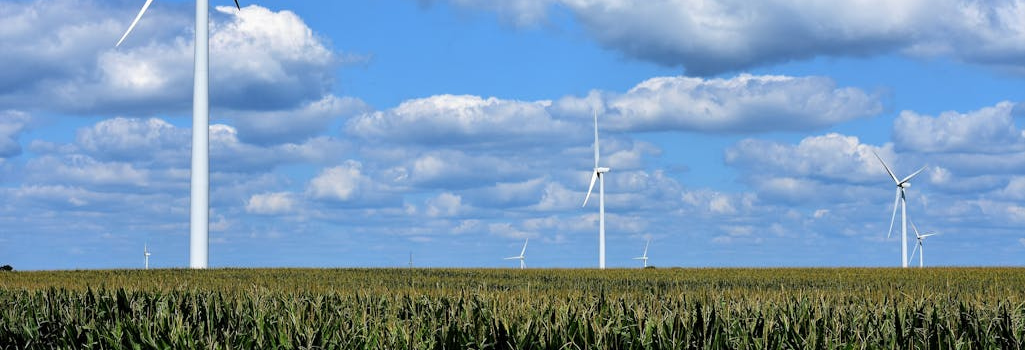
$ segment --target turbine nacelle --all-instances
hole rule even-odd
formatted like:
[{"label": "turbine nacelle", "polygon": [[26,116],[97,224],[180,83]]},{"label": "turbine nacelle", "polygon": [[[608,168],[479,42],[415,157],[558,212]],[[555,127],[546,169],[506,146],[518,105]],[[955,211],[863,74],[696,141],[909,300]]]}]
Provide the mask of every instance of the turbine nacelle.
[{"label": "turbine nacelle", "polygon": [[898,187],[906,189],[911,187],[911,183],[909,182],[903,182],[898,185]]},{"label": "turbine nacelle", "polygon": [[611,169],[607,167],[598,167],[594,169],[595,174],[596,173],[606,173],[610,171]]}]

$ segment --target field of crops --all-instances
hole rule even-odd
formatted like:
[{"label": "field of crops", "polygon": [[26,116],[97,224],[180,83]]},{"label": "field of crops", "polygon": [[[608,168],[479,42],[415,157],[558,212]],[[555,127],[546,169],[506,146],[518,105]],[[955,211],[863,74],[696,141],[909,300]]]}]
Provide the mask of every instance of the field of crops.
[{"label": "field of crops", "polygon": [[359,269],[302,269],[21,272],[0,273],[0,348],[204,348],[235,349],[270,348],[396,349],[590,349],[881,348],[968,348],[1019,349],[1025,346],[1025,269],[997,268],[952,268],[948,269],[711,269],[583,270]]}]

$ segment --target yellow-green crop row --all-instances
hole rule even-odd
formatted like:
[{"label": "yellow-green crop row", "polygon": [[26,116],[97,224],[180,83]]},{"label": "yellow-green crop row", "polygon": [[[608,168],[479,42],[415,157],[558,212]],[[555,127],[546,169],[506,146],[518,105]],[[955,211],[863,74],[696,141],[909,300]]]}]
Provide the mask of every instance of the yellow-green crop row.
[{"label": "yellow-green crop row", "polygon": [[0,273],[0,348],[177,348],[258,349],[267,348],[396,349],[747,349],[855,349],[956,348],[1019,349],[1025,346],[1025,268],[949,268],[945,269],[671,269],[624,270],[372,269],[253,269],[32,272]]}]

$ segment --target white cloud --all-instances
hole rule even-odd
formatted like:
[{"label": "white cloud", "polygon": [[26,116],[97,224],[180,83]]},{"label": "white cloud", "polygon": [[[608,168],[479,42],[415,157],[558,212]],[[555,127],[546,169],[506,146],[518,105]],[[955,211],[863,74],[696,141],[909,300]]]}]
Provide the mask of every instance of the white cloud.
[{"label": "white cloud", "polygon": [[427,203],[426,215],[433,217],[451,217],[459,215],[462,209],[462,199],[460,196],[447,192],[443,192],[437,196],[428,200]]},{"label": "white cloud", "polygon": [[340,201],[349,201],[357,198],[366,185],[370,182],[369,178],[362,174],[362,163],[350,160],[341,165],[322,170],[318,176],[311,180],[306,192],[313,198]]},{"label": "white cloud", "polygon": [[[114,118],[101,121],[90,127],[80,129],[76,136],[76,143],[89,153],[106,159],[139,161],[145,159],[156,159],[181,158],[187,154],[191,135],[190,130],[178,128],[161,119],[155,118],[146,119]],[[178,164],[185,164],[187,161],[179,161]]]},{"label": "white cloud", "polygon": [[10,158],[19,155],[22,149],[18,139],[20,135],[25,129],[28,123],[31,119],[29,115],[23,112],[17,111],[0,111],[0,161],[6,158]]},{"label": "white cloud", "polygon": [[1014,200],[1025,200],[1025,176],[1013,176],[1010,180],[1006,186],[999,192],[1003,197]]},{"label": "white cloud", "polygon": [[478,207],[495,208],[521,207],[536,204],[539,200],[543,200],[544,188],[553,184],[546,178],[536,178],[518,182],[500,182],[488,187],[473,189],[467,191],[469,201]]},{"label": "white cloud", "polygon": [[[92,126],[78,130],[75,144],[70,148],[57,145],[38,144],[39,151],[63,153],[83,151],[95,159],[135,163],[147,167],[165,167],[188,168],[190,163],[191,130],[177,127],[161,119],[114,118],[100,121]],[[223,124],[211,124],[210,129],[210,144],[211,172],[249,172],[264,171],[283,164],[308,162],[320,163],[336,159],[339,153],[348,149],[345,144],[332,138],[321,136],[306,139],[301,143],[287,143],[265,146],[246,143],[241,139],[240,132],[231,126]]]},{"label": "white cloud", "polygon": [[283,214],[291,212],[296,209],[297,201],[292,193],[286,192],[275,192],[271,193],[266,193],[256,194],[250,197],[246,204],[245,210],[249,213],[260,214]]},{"label": "white cloud", "polygon": [[601,44],[631,57],[670,66],[684,66],[689,74],[705,76],[820,56],[861,56],[898,52],[919,56],[949,56],[965,61],[1025,72],[1025,1],[924,0],[894,1],[877,0],[836,2],[827,0],[717,1],[669,0],[665,1],[581,0],[523,0],[495,3],[477,0],[449,0],[456,4],[495,11],[521,25],[537,23],[546,18],[545,12],[555,5],[568,10],[586,28],[586,32]]},{"label": "white cloud", "polygon": [[526,231],[516,227],[509,223],[492,223],[488,225],[488,230],[491,234],[503,237],[520,239],[538,236],[535,233]]},{"label": "white cloud", "polygon": [[455,147],[471,145],[476,148],[506,148],[511,146],[536,147],[538,142],[553,143],[563,143],[580,138],[572,124],[554,118],[548,113],[549,101],[526,102],[469,96],[438,95],[430,97],[405,101],[393,109],[366,114],[350,121],[347,127],[348,133],[362,138],[387,140],[396,143],[430,145],[434,147]]},{"label": "white cloud", "polygon": [[576,191],[572,191],[568,189],[560,183],[551,183],[546,185],[540,195],[540,200],[535,207],[535,211],[576,210],[581,205],[583,200],[579,196],[580,192]]},{"label": "white cloud", "polygon": [[427,152],[408,162],[404,167],[409,170],[409,182],[422,187],[447,188],[471,188],[501,182],[507,182],[528,178],[532,175],[524,171],[523,165],[514,163],[511,159],[497,157],[488,152],[467,152],[452,150],[441,150]]},{"label": "white cloud", "polygon": [[[854,136],[848,136],[836,133],[831,133],[821,136],[811,136],[803,139],[796,145],[786,145],[775,142],[755,139],[744,139],[725,151],[726,164],[742,168],[756,176],[774,175],[831,180],[852,183],[862,183],[875,182],[889,177],[872,152],[878,153],[894,169],[896,156],[890,146],[879,147],[863,144]],[[902,165],[893,170],[899,172],[904,169]]]},{"label": "white cloud", "polygon": [[256,111],[235,112],[230,114],[242,136],[242,141],[263,145],[291,142],[301,142],[309,138],[322,133],[330,128],[333,121],[350,116],[369,111],[370,107],[360,99],[349,97],[339,97],[332,95],[326,95],[320,100],[306,103],[294,110]]},{"label": "white cloud", "polygon": [[70,155],[65,157],[43,156],[31,159],[26,165],[26,171],[34,175],[27,182],[44,182],[72,184],[86,184],[100,186],[146,186],[149,178],[148,170],[142,169],[136,169],[131,163],[115,162],[102,162],[83,155]]},{"label": "white cloud", "polygon": [[1019,152],[1025,150],[1025,131],[1017,128],[1012,114],[1017,104],[1005,101],[994,106],[967,113],[962,113],[951,111],[945,112],[935,117],[921,115],[912,111],[903,111],[894,123],[894,139],[898,148],[914,152],[931,153],[994,153]]},{"label": "white cloud", "polygon": [[[54,111],[91,114],[112,111],[146,114],[187,111],[191,104],[193,17],[189,7],[170,4],[151,8],[130,37],[118,49],[113,46],[138,10],[137,4],[119,3],[115,6],[96,0],[37,0],[5,4],[5,9],[0,15],[6,29],[0,31],[0,41],[5,43],[5,56],[0,58],[0,66],[7,67],[0,75],[0,108],[41,107]],[[214,109],[243,110],[281,110],[294,109],[324,98],[330,90],[336,68],[345,58],[330,49],[297,15],[288,11],[273,12],[260,6],[250,5],[237,12],[234,8],[219,7],[211,15],[211,104]]]},{"label": "white cloud", "polygon": [[725,196],[715,196],[709,203],[709,210],[714,213],[721,214],[735,214],[736,210],[731,203],[729,198]]},{"label": "white cloud", "polygon": [[[603,125],[614,130],[637,131],[664,131],[668,130],[725,133],[814,130],[859,118],[871,116],[882,112],[882,104],[877,96],[872,96],[859,89],[838,87],[830,78],[822,77],[757,76],[743,74],[729,79],[718,78],[710,79],[687,77],[659,77],[646,80],[622,94],[607,93],[602,96],[605,112],[612,114]],[[566,98],[559,101],[561,110],[580,112],[583,106],[593,103],[594,95],[582,99]]]}]

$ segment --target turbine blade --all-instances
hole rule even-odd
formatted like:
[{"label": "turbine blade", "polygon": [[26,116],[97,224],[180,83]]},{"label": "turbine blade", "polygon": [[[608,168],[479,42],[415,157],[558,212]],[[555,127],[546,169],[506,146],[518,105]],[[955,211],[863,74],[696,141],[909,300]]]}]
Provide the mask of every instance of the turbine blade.
[{"label": "turbine blade", "polygon": [[598,129],[598,125],[597,112],[595,109],[594,114],[595,137],[594,148],[595,169],[596,167],[597,169],[599,162],[599,148]]},{"label": "turbine blade", "polygon": [[891,217],[891,222],[887,237],[888,238],[890,238],[892,233],[896,213],[897,213],[900,197],[900,189],[898,188],[896,192],[892,216]]},{"label": "turbine blade", "polygon": [[894,174],[888,167],[884,161],[878,155],[875,151],[872,151],[873,153],[876,157],[882,164],[886,170],[887,172],[895,182],[899,184],[900,182]]},{"label": "turbine blade", "polygon": [[910,220],[908,220],[916,236],[916,237],[920,238],[924,236],[920,235],[915,224]]},{"label": "turbine blade", "polygon": [[921,167],[919,170],[904,178],[900,183],[904,183],[909,181],[914,177],[923,171],[928,167],[926,166]]},{"label": "turbine blade", "polygon": [[126,38],[131,32],[134,28],[153,1],[154,0],[147,0],[131,24],[127,30],[120,39],[115,46],[118,47]]},{"label": "turbine blade", "polygon": [[645,247],[644,251],[644,255],[643,253],[642,257],[646,257],[647,255],[648,248],[650,244],[650,240],[648,240]]},{"label": "turbine blade", "polygon": [[924,239],[926,237],[937,235],[939,233],[929,233],[919,236]]},{"label": "turbine blade", "polygon": [[585,201],[583,203],[582,207],[586,205],[589,199],[589,197],[593,190],[596,181],[598,176],[598,172],[593,172],[592,176],[587,194],[585,197]]},{"label": "turbine blade", "polygon": [[909,261],[913,261],[913,256],[914,258],[915,254],[921,245],[920,241],[918,244],[916,244],[914,248],[912,253],[909,258]]},{"label": "turbine blade", "polygon": [[238,0],[235,0],[235,3],[238,9],[240,10],[240,6]]},{"label": "turbine blade", "polygon": [[527,243],[529,242],[529,239],[526,239],[523,248],[520,255],[521,257],[525,256],[525,251],[527,247]]}]

